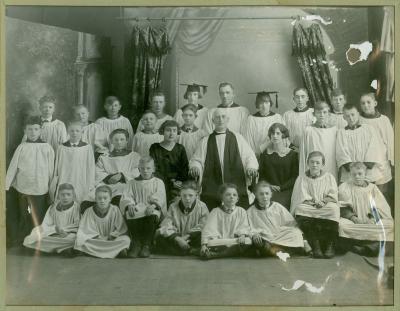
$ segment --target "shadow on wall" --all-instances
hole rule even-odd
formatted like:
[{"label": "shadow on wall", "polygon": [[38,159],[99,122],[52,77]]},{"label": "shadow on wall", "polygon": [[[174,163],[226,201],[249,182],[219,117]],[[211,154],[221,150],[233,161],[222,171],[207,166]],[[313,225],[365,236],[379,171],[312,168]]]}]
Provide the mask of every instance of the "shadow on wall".
[{"label": "shadow on wall", "polygon": [[6,18],[6,91],[7,113],[7,131],[6,135],[7,151],[7,165],[23,134],[22,121],[27,114],[38,114],[38,100],[48,92],[54,95],[58,100],[55,117],[64,120],[69,118],[69,106],[75,101],[74,83],[74,63],[77,55],[78,33],[70,30],[22,21],[17,19]]}]

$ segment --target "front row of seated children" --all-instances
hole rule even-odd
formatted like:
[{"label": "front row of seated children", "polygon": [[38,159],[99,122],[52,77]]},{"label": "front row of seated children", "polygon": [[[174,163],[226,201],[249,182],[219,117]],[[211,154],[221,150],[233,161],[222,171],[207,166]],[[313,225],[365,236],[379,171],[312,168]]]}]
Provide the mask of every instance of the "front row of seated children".
[{"label": "front row of seated children", "polygon": [[[165,189],[162,181],[154,176],[154,160],[150,157],[141,158],[139,165],[140,176],[129,181],[121,199],[120,208],[111,204],[112,190],[106,185],[98,186],[95,193],[95,205],[87,209],[80,220],[79,208],[75,202],[75,193],[71,184],[60,184],[58,194],[58,200],[49,208],[41,225],[34,228],[24,241],[24,246],[47,252],[71,254],[73,249],[101,258],[128,257],[148,257],[154,244],[162,251],[180,255],[199,254],[206,259],[254,254],[261,256],[272,256],[282,251],[294,254],[311,253],[314,258],[332,258],[335,254],[335,243],[341,243],[355,252],[367,255],[376,255],[380,248],[378,242],[393,242],[393,221],[388,204],[377,186],[366,181],[366,167],[361,161],[349,165],[352,179],[337,188],[334,178],[329,172],[324,172],[324,155],[320,152],[311,152],[307,158],[308,168],[306,175],[298,177],[294,188],[291,213],[279,203],[271,201],[272,190],[268,183],[261,181],[255,187],[255,203],[246,211],[238,205],[238,188],[232,184],[223,184],[220,189],[221,204],[209,213],[206,205],[198,199],[197,184],[192,181],[184,181],[180,189],[180,198],[171,204],[167,211]],[[310,242],[311,250],[307,247]]]}]

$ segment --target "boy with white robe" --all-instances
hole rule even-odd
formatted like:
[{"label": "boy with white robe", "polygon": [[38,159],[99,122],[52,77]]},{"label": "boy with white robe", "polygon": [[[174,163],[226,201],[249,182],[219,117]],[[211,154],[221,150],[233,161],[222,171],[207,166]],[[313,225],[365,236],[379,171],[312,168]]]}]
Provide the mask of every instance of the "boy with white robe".
[{"label": "boy with white robe", "polygon": [[73,122],[68,125],[68,132],[70,139],[59,147],[57,151],[55,165],[54,175],[52,180],[50,194],[52,201],[54,201],[58,194],[58,185],[65,183],[69,183],[73,185],[76,193],[76,200],[79,204],[83,201],[89,199],[90,193],[94,190],[95,184],[95,164],[92,146],[86,143],[81,140],[82,134],[82,126],[80,122]]},{"label": "boy with white robe", "polygon": [[228,117],[229,120],[228,125],[229,130],[239,133],[243,135],[245,132],[245,128],[247,119],[249,112],[247,108],[239,105],[233,101],[235,96],[233,85],[230,83],[224,82],[219,84],[219,95],[221,100],[221,104],[214,108],[209,109],[204,125],[204,129],[209,133],[212,133],[215,128],[213,120],[213,116],[216,109],[223,109]]},{"label": "boy with white robe", "polygon": [[[186,91],[184,95],[184,99],[187,100],[187,104],[191,104],[195,106],[197,112],[197,116],[193,124],[199,129],[204,129],[204,123],[207,117],[208,112],[208,108],[200,104],[199,101],[203,96],[201,92],[201,87],[203,90],[203,95],[206,91],[207,86],[203,85],[192,84],[187,86]],[[174,118],[180,126],[183,126],[185,122],[182,116],[183,112],[182,107],[176,111]]]},{"label": "boy with white robe", "polygon": [[70,184],[61,184],[59,189],[58,200],[52,205],[48,209],[41,225],[35,227],[32,231],[30,235],[25,238],[23,244],[25,247],[49,253],[61,253],[69,256],[73,255],[73,248],[74,246],[80,218],[80,211],[79,204],[74,202],[75,194],[74,187]]},{"label": "boy with white robe", "polygon": [[339,236],[345,239],[346,244],[353,246],[351,251],[364,255],[377,255],[379,251],[379,241],[393,242],[394,238],[394,222],[391,213],[390,207],[383,195],[375,184],[369,183],[366,179],[366,166],[360,162],[355,162],[350,165],[350,170],[352,179],[344,183],[339,186],[339,202],[341,206],[341,217],[339,223]]},{"label": "boy with white robe", "polygon": [[314,258],[332,258],[335,254],[334,246],[337,236],[340,213],[338,202],[338,190],[335,178],[328,172],[324,172],[325,158],[323,154],[317,150],[309,154],[307,159],[308,169],[306,173],[298,177],[295,184],[292,196],[290,212],[294,215],[296,220],[304,234],[307,241],[310,243]]},{"label": "boy with white robe", "polygon": [[73,112],[75,120],[81,122],[83,131],[82,136],[82,141],[87,143],[91,145],[95,154],[97,159],[100,154],[104,154],[108,153],[107,142],[107,137],[100,125],[96,123],[89,121],[89,112],[87,107],[83,105],[78,105],[73,107]]},{"label": "boy with white robe", "polygon": [[160,225],[160,227],[157,231],[157,247],[167,252],[179,255],[198,254],[201,246],[201,231],[203,228],[209,214],[207,206],[198,199],[198,190],[197,184],[193,181],[184,181],[180,193],[180,197],[179,201],[173,202],[169,208],[166,216]]},{"label": "boy with white robe", "polygon": [[[388,117],[379,113],[376,108],[377,104],[377,101],[374,93],[370,92],[361,95],[360,101],[361,115],[360,122],[363,124],[368,124],[375,128],[379,134],[383,143],[385,146],[385,160],[383,163],[383,169],[387,172],[391,171],[392,167],[394,167],[394,130]],[[384,177],[381,181],[380,179],[378,186],[386,198],[391,204],[389,205],[394,205],[393,198],[394,184],[389,182],[392,180],[392,172]]]},{"label": "boy with white robe", "polygon": [[246,211],[241,207],[236,205],[238,201],[238,192],[237,187],[233,184],[226,183],[222,185],[219,190],[222,204],[218,207],[212,210],[209,215],[201,235],[201,256],[206,259],[243,255],[251,243],[250,236],[250,227]]},{"label": "boy with white robe", "polygon": [[108,116],[97,119],[95,123],[99,125],[102,129],[107,139],[107,146],[110,148],[111,143],[109,137],[112,131],[116,129],[125,129],[129,134],[128,148],[132,148],[132,139],[134,134],[132,126],[128,118],[125,117],[119,113],[122,107],[122,106],[119,100],[116,96],[108,96],[105,100],[104,108]]},{"label": "boy with white robe", "polygon": [[184,146],[186,151],[187,157],[190,160],[199,144],[202,138],[203,138],[209,134],[206,131],[200,128],[195,125],[198,115],[197,114],[197,108],[192,104],[188,104],[181,108],[182,112],[182,117],[184,121],[179,137],[178,142]]},{"label": "boy with white robe", "polygon": [[112,146],[112,150],[109,155],[104,155],[100,156],[96,164],[95,174],[96,182],[96,186],[104,184],[108,185],[112,191],[112,204],[119,205],[119,200],[128,182],[139,175],[138,167],[140,158],[139,154],[133,151],[128,150],[127,146],[129,139],[129,135],[127,131],[123,129],[116,129],[110,134],[110,138]]},{"label": "boy with white robe", "polygon": [[[65,125],[62,121],[54,118],[53,115],[55,111],[56,102],[55,98],[49,95],[46,95],[39,99],[39,105],[41,124],[41,139],[45,142],[49,143],[53,148],[54,152],[56,152],[59,145],[63,143],[67,140],[67,133]],[[27,137],[24,135],[22,142],[26,141]]]},{"label": "boy with white robe", "polygon": [[18,242],[30,232],[32,228],[42,222],[47,209],[47,197],[52,176],[54,172],[54,152],[52,147],[40,138],[42,129],[40,125],[41,121],[39,117],[29,117],[25,122],[24,134],[28,138],[17,147],[7,170],[5,185],[7,191],[12,187],[18,192],[18,206],[14,208],[18,219],[18,230],[16,230],[21,236],[17,238]]},{"label": "boy with white robe", "polygon": [[[128,254],[129,257],[134,258],[139,256],[144,258],[149,257],[151,253],[151,249],[156,228],[159,223],[165,216],[167,212],[166,193],[165,186],[162,180],[153,176],[155,170],[154,161],[150,156],[140,158],[139,166],[140,176],[129,181],[121,198],[120,205],[121,212],[125,217],[132,239],[132,246]],[[144,210],[144,214],[140,213]]]},{"label": "boy with white robe", "polygon": [[[156,116],[155,131],[158,131],[161,126],[165,121],[169,120],[173,120],[173,117],[168,114],[165,113],[166,99],[166,97],[164,93],[159,91],[155,91],[151,96],[151,100],[150,109]],[[144,129],[143,119],[142,118],[139,122],[137,129],[137,133],[143,131]]]},{"label": "boy with white robe", "polygon": [[283,117],[279,114],[275,113],[271,111],[272,100],[271,99],[270,94],[275,92],[269,92],[263,91],[257,93],[255,105],[258,111],[257,113],[248,116],[246,125],[245,138],[253,150],[257,157],[262,153],[268,144],[270,140],[268,136],[268,131],[271,125],[275,123],[279,123],[284,124]]},{"label": "boy with white robe", "polygon": [[330,126],[329,122],[329,105],[325,102],[317,102],[314,108],[314,115],[316,119],[315,123],[307,127],[306,128],[303,134],[299,152],[299,173],[304,174],[307,169],[307,157],[310,152],[315,151],[319,151],[323,153],[325,157],[325,170],[330,173],[337,179],[336,150],[336,138],[337,130],[336,126]]},{"label": "boy with white robe", "polygon": [[310,126],[314,121],[314,110],[308,106],[309,98],[307,89],[300,87],[293,90],[293,100],[296,106],[293,110],[286,111],[283,115],[283,119],[284,123],[289,130],[290,140],[294,150],[298,150],[300,147],[304,132],[307,126]]},{"label": "boy with white robe", "polygon": [[363,162],[367,167],[367,177],[370,182],[380,183],[390,177],[390,168],[385,168],[384,164],[385,160],[385,148],[380,139],[379,135],[373,127],[367,124],[360,124],[360,116],[357,105],[347,103],[344,107],[344,117],[348,125],[343,129],[339,129],[337,134],[336,149],[336,156],[337,166],[339,170],[340,182],[350,181],[350,164],[353,162]]},{"label": "boy with white robe", "polygon": [[130,243],[130,239],[127,233],[127,227],[120,211],[118,207],[111,204],[111,190],[107,185],[103,185],[96,188],[95,196],[96,204],[85,211],[79,225],[75,245],[75,249],[95,257],[104,258],[127,257],[127,253]]},{"label": "boy with white robe", "polygon": [[215,190],[224,183],[234,183],[237,187],[239,195],[239,205],[247,210],[249,203],[249,195],[248,186],[254,181],[258,174],[258,161],[253,151],[241,134],[228,130],[227,126],[229,119],[226,109],[219,108],[214,111],[213,119],[215,131],[201,140],[199,145],[189,163],[189,173],[193,178],[201,183],[202,187],[201,199],[207,206],[210,210],[220,205],[220,197]]},{"label": "boy with white robe", "polygon": [[347,126],[347,122],[344,118],[343,109],[346,104],[347,104],[347,100],[345,94],[341,91],[343,90],[336,88],[338,89],[333,89],[331,96],[332,111],[330,114],[330,118],[329,122],[331,126],[335,126],[339,129],[343,129]]},{"label": "boy with white robe", "polygon": [[137,153],[142,157],[149,156],[149,150],[152,144],[161,142],[163,140],[163,136],[159,134],[156,128],[156,122],[157,118],[153,111],[147,110],[149,111],[145,111],[142,117],[143,130],[136,133],[133,139],[132,150]]},{"label": "boy with white robe", "polygon": [[287,209],[279,203],[271,201],[272,193],[271,187],[267,182],[261,181],[255,187],[255,195],[256,199],[252,206],[247,211],[251,232],[252,241],[257,253],[262,256],[276,255],[279,251],[283,251],[292,253],[300,248],[304,248],[304,243],[302,233],[298,227],[294,218]]}]

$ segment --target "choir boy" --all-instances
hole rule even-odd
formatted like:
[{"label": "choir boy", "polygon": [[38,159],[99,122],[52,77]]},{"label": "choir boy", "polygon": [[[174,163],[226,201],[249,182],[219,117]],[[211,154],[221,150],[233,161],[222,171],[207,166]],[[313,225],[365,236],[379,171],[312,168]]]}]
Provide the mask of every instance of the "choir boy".
[{"label": "choir boy", "polygon": [[314,258],[332,258],[335,254],[335,250],[334,245],[337,237],[340,212],[338,204],[338,190],[335,178],[328,172],[324,172],[323,168],[325,164],[325,156],[320,151],[314,151],[309,154],[307,160],[308,169],[305,174],[299,176],[296,181],[293,192],[291,204],[291,211],[304,234],[306,239],[311,245]]},{"label": "choir boy", "polygon": [[31,234],[24,239],[23,246],[44,252],[51,253],[61,253],[68,256],[72,256],[78,227],[80,218],[80,210],[79,205],[74,201],[75,197],[75,192],[73,186],[66,183],[59,186],[58,200],[53,204],[48,209],[41,225],[37,226],[32,230]]},{"label": "choir boy", "polygon": [[332,126],[336,126],[339,130],[340,129],[344,128],[347,124],[346,120],[344,119],[343,110],[344,106],[346,105],[347,101],[346,97],[342,90],[337,88],[332,91],[331,96],[332,111],[330,114],[330,121],[329,121]]},{"label": "choir boy", "polygon": [[107,185],[103,185],[96,188],[95,195],[96,204],[86,210],[80,222],[75,243],[75,249],[95,257],[104,258],[127,257],[127,253],[130,243],[130,239],[127,233],[127,227],[120,211],[118,207],[111,204],[111,190]]},{"label": "choir boy", "polygon": [[162,180],[154,176],[155,167],[153,159],[149,156],[140,159],[139,166],[140,176],[129,181],[122,196],[120,203],[120,208],[126,219],[129,230],[132,237],[132,246],[128,254],[130,258],[143,257],[149,257],[151,253],[151,247],[153,243],[154,235],[160,220],[165,216],[167,212],[166,194],[164,184]]}]

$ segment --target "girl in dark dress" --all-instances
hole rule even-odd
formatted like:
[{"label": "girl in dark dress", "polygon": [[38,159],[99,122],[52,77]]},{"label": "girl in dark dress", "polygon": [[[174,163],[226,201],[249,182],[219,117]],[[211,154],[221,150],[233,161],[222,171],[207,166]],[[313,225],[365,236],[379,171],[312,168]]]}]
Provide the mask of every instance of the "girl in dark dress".
[{"label": "girl in dark dress", "polygon": [[288,129],[282,124],[278,123],[273,123],[268,131],[268,135],[270,142],[264,152],[260,155],[259,180],[264,180],[271,184],[271,188],[273,191],[273,195],[272,200],[280,203],[288,209],[290,209],[291,196],[294,185],[299,172],[299,165],[298,154],[294,151],[286,146],[285,142],[285,138],[289,137]]},{"label": "girl in dark dress", "polygon": [[164,140],[161,142],[152,144],[149,151],[150,155],[154,160],[155,164],[155,176],[163,180],[165,185],[168,205],[178,196],[183,181],[187,180],[188,176],[188,161],[185,148],[180,144],[176,142],[177,138],[180,133],[180,129],[178,123],[173,120],[166,120],[161,126],[159,130],[159,134],[164,136]]}]

